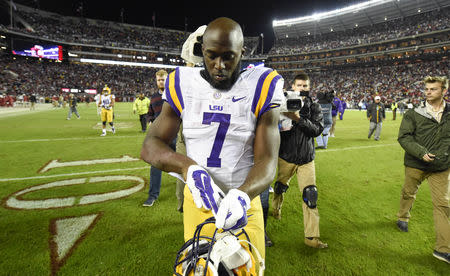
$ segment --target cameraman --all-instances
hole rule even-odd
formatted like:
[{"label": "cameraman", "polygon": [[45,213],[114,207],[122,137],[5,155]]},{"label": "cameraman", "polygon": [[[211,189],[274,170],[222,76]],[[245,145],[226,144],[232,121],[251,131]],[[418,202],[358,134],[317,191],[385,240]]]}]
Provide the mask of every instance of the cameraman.
[{"label": "cameraman", "polygon": [[319,213],[316,205],[317,201],[317,194],[314,159],[315,157],[314,138],[322,133],[323,129],[323,117],[319,104],[313,102],[309,96],[310,86],[310,80],[308,75],[301,73],[294,78],[292,89],[299,94],[302,102],[300,110],[293,112],[282,113],[293,121],[291,130],[281,132],[281,138],[278,162],[278,173],[277,180],[274,186],[273,211],[273,216],[277,219],[281,219],[281,209],[285,193],[289,186],[289,181],[296,172],[300,190],[303,195],[303,203],[302,201],[305,240],[304,241],[306,245],[316,248],[325,248],[329,246],[320,240],[319,225]]},{"label": "cameraman", "polygon": [[317,94],[318,102],[321,107],[322,115],[323,113],[324,125],[324,129],[321,135],[317,136],[316,138],[317,144],[317,148],[324,149],[326,149],[328,144],[329,132],[332,126],[332,105],[334,97],[334,91],[332,90],[329,92],[320,92]]}]

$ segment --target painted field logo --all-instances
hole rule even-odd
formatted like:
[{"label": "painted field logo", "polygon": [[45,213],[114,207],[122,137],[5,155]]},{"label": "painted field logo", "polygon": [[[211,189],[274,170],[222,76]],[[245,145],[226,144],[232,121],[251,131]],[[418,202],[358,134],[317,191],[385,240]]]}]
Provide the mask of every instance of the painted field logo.
[{"label": "painted field logo", "polygon": [[[84,178],[71,179],[51,182],[30,187],[17,192],[11,195],[6,199],[5,204],[7,208],[22,210],[28,210],[62,208],[98,203],[121,198],[128,196],[142,189],[145,185],[145,181],[141,177],[125,175],[115,175],[111,176],[107,176]],[[67,259],[86,236],[88,232],[100,218],[103,213],[97,213],[75,217],[67,217],[51,219],[49,229],[50,233],[49,244],[51,260],[51,274],[55,275]],[[102,182],[115,182],[113,181],[127,182],[131,182],[135,184],[131,187],[120,190],[103,193],[85,195],[76,197],[72,196],[56,198],[38,199],[28,200],[21,198],[27,194],[42,190],[74,185],[87,185]]]},{"label": "painted field logo", "polygon": [[[145,180],[141,177],[130,175],[112,175],[110,176],[100,176],[68,179],[55,181],[49,183],[39,184],[23,189],[12,194],[3,200],[3,204],[7,209],[22,210],[43,210],[59,208],[67,208],[98,203],[122,198],[133,194],[144,188],[145,184]],[[97,222],[102,217],[103,211],[99,212],[69,217],[59,217],[51,219],[49,225],[50,236],[48,241],[50,252],[51,275],[56,275],[59,270],[81,242],[86,238]],[[25,196],[35,192],[77,185],[94,185],[105,182],[109,183],[113,182],[130,183],[126,188],[100,193],[95,193],[73,196],[66,196],[49,198],[27,199]],[[60,162],[57,160],[52,160],[39,170],[38,173],[43,173],[56,168],[80,166],[90,166],[98,164],[104,164],[128,162],[134,162],[140,160],[127,155],[118,158],[100,159]]]},{"label": "painted field logo", "polygon": [[[8,208],[27,210],[40,209],[61,208],[70,207],[78,205],[83,205],[102,202],[128,196],[142,189],[145,185],[145,181],[141,177],[117,175],[113,176],[109,176],[73,179],[52,182],[30,187],[12,194],[6,201],[5,204]],[[76,185],[87,185],[93,183],[110,181],[129,181],[137,183],[129,188],[117,191],[108,192],[108,193],[86,195],[79,197],[69,197],[55,198],[26,200],[21,197],[35,191],[57,187]]]}]

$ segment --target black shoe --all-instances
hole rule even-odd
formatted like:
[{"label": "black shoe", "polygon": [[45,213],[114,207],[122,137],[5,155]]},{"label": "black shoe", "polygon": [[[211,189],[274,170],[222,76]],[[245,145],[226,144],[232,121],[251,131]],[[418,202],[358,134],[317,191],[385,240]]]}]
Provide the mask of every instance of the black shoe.
[{"label": "black shoe", "polygon": [[153,205],[155,201],[154,199],[147,199],[143,204],[142,206],[145,207],[149,207],[153,206]]},{"label": "black shoe", "polygon": [[265,246],[268,247],[272,247],[274,244],[268,236],[266,232],[265,233]]},{"label": "black shoe", "polygon": [[450,264],[450,253],[439,252],[435,250],[433,252],[433,256],[442,261],[446,262]]},{"label": "black shoe", "polygon": [[314,148],[316,149],[326,149],[325,146],[318,146],[316,147]]},{"label": "black shoe", "polygon": [[404,232],[408,232],[408,222],[403,221],[399,220],[397,222],[397,226],[399,230]]}]

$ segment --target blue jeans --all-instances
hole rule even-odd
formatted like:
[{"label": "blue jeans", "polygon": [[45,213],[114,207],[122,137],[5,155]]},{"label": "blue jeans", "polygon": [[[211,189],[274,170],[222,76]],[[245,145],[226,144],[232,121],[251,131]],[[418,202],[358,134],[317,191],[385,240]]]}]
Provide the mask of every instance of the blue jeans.
[{"label": "blue jeans", "polygon": [[319,135],[316,139],[318,146],[324,147],[327,148],[328,139],[328,135],[332,125],[332,105],[330,104],[320,104],[324,120],[324,129],[321,135]]},{"label": "blue jeans", "polygon": [[267,189],[260,194],[260,198],[263,210],[264,209],[269,208],[269,193],[270,185]]},{"label": "blue jeans", "polygon": [[[150,182],[149,195],[148,199],[152,199],[155,200],[159,197],[161,185],[162,171],[159,169],[153,166],[151,166],[150,171]],[[175,150],[176,139],[175,138],[170,146],[173,150]]]},{"label": "blue jeans", "polygon": [[161,185],[162,171],[159,169],[153,166],[150,169],[150,182],[149,195],[148,199],[152,199],[155,200],[159,197]]}]

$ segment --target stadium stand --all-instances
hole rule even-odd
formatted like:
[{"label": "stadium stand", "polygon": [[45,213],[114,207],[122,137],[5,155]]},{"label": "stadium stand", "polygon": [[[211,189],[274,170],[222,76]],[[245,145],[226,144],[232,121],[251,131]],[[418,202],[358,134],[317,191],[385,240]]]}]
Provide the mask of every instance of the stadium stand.
[{"label": "stadium stand", "polygon": [[337,32],[332,32],[321,34],[312,35],[312,34],[306,36],[281,38],[276,41],[274,47],[269,51],[269,55],[288,54],[336,49],[357,45],[364,45],[387,40],[396,40],[406,37],[431,32],[448,29],[450,25],[450,20],[449,16],[450,6],[442,9],[419,14],[412,16],[393,20],[373,25],[369,28],[365,27],[358,28]]},{"label": "stadium stand", "polygon": [[[355,28],[338,32],[330,32],[315,36],[291,37],[287,38],[278,32],[279,37],[269,55],[254,56],[260,37],[245,37],[247,52],[253,53],[248,60],[253,62],[264,61],[267,66],[278,70],[286,80],[290,80],[301,70],[313,75],[313,95],[320,91],[333,90],[345,98],[349,105],[355,107],[361,102],[365,103],[370,102],[375,94],[381,95],[384,103],[389,103],[394,100],[418,104],[420,100],[420,86],[418,82],[425,76],[431,74],[449,76],[450,23],[448,14],[450,8],[446,7],[376,24],[368,28]],[[17,4],[16,22],[20,22],[13,28],[0,25],[0,33],[13,38],[41,39],[45,41],[61,42],[65,50],[65,61],[59,62],[14,56],[0,50],[0,92],[3,104],[8,105],[22,94],[37,94],[39,99],[44,98],[49,100],[63,93],[62,88],[77,89],[82,92],[86,89],[101,89],[106,83],[113,89],[118,101],[131,101],[138,92],[150,93],[155,90],[153,78],[157,68],[115,65],[102,65],[79,62],[83,58],[106,59],[112,61],[133,61],[145,63],[153,63],[157,66],[176,65],[184,65],[179,54],[181,45],[188,33],[179,31],[80,18],[63,16]],[[6,50],[6,43],[2,37],[0,44]],[[290,82],[285,81],[286,89],[290,88]]]},{"label": "stadium stand", "polygon": [[[114,22],[76,17],[63,16],[58,14],[45,11],[18,4],[16,4],[15,17],[18,23],[13,27],[8,26],[7,28],[13,31],[45,39],[69,43],[75,42],[79,44],[98,45],[122,48],[142,50],[150,50],[167,53],[180,52],[183,43],[190,33],[185,31],[174,30]],[[249,55],[256,51],[259,41],[259,37],[246,37],[245,46]]]}]

